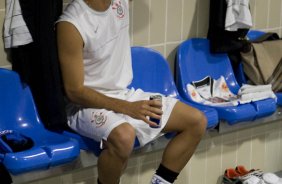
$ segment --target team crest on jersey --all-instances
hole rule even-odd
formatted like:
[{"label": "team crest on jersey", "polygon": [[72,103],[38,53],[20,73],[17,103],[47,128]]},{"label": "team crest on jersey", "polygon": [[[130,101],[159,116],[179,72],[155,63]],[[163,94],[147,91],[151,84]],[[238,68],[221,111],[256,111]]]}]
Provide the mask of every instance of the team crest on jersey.
[{"label": "team crest on jersey", "polygon": [[104,112],[92,112],[92,114],[91,123],[95,123],[96,125],[96,127],[100,127],[104,125],[107,120],[107,116],[102,113]]},{"label": "team crest on jersey", "polygon": [[123,4],[122,6],[121,0],[114,0],[112,5],[112,9],[115,10],[118,18],[123,18],[125,15],[125,10]]}]

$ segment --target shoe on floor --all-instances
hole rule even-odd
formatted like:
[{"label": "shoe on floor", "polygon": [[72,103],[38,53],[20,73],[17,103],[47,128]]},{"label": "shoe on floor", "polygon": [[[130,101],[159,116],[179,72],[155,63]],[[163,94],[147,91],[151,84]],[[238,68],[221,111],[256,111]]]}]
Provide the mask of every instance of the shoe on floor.
[{"label": "shoe on floor", "polygon": [[263,180],[268,184],[282,184],[282,178],[280,178],[276,175],[272,173],[264,173],[262,176]]},{"label": "shoe on floor", "polygon": [[240,175],[234,170],[236,169],[230,168],[225,170],[222,183],[225,184],[242,184],[242,181],[240,179]]},{"label": "shoe on floor", "polygon": [[262,177],[263,171],[259,169],[254,169],[248,170],[244,167],[245,166],[240,165],[236,166],[235,170],[238,174],[239,173],[240,176],[253,175],[257,176],[258,177]]},{"label": "shoe on floor", "polygon": [[246,179],[241,183],[246,184],[266,184],[263,179],[260,178],[256,176],[252,175],[251,174],[248,178],[244,178]]}]

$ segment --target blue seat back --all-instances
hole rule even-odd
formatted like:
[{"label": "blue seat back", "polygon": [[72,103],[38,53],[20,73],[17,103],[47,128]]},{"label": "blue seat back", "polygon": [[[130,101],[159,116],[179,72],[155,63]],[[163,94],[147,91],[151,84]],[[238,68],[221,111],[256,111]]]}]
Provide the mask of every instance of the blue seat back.
[{"label": "blue seat back", "polygon": [[[78,142],[57,133],[45,129],[38,115],[29,86],[23,84],[20,80],[19,75],[15,72],[5,69],[0,69],[0,146],[0,159],[10,173],[16,174],[37,169],[44,169],[71,161],[79,155],[80,151]],[[7,140],[2,139],[3,134],[11,137]],[[16,148],[20,145],[22,146],[20,150]],[[11,132],[8,135],[7,132]]]},{"label": "blue seat back", "polygon": [[254,30],[250,30],[247,35],[248,39],[250,40],[254,40],[265,34],[265,32],[264,31]]},{"label": "blue seat back", "polygon": [[141,47],[132,47],[131,51],[132,53],[133,76],[135,76],[132,82],[129,87],[140,88],[145,91],[150,92],[162,93],[162,94],[173,97],[179,97],[170,69],[168,63],[161,54],[156,51],[152,49]]},{"label": "blue seat back", "polygon": [[230,61],[227,54],[211,54],[210,49],[209,40],[202,38],[194,38],[186,41],[181,44],[178,49],[177,57],[178,57],[177,61],[177,65],[176,70],[177,69],[176,73],[177,85],[181,86],[181,88],[187,95],[188,93],[186,87],[187,84],[196,81],[200,80],[207,76],[211,76],[212,78],[216,79],[220,78],[220,75],[224,77],[226,81],[228,86],[233,93],[237,93],[239,89],[239,86],[235,78]]},{"label": "blue seat back", "polygon": [[21,83],[18,74],[15,72],[4,69],[0,69],[0,102],[1,100],[0,107],[1,114],[0,119],[0,130],[13,129],[21,129],[22,131],[29,130],[35,128],[38,130],[44,128],[39,119],[38,114],[35,108],[30,90],[29,88]]}]

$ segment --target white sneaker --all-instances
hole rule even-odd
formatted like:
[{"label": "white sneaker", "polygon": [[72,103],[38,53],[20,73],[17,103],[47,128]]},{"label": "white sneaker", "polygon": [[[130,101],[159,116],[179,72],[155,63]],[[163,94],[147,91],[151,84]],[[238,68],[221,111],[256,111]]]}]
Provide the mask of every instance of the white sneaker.
[{"label": "white sneaker", "polygon": [[281,180],[282,180],[281,178],[280,178],[276,175],[272,173],[264,173],[262,177],[264,181],[268,184],[282,184]]},{"label": "white sneaker", "polygon": [[250,176],[246,178],[243,182],[243,184],[266,184],[263,179],[260,178],[256,176],[252,175],[250,175]]}]

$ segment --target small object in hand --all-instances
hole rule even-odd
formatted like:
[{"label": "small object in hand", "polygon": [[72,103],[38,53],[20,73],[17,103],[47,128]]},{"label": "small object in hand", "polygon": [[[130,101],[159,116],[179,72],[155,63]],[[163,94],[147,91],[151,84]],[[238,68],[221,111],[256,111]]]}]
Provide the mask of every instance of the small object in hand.
[{"label": "small object in hand", "polygon": [[[149,126],[152,128],[157,128],[161,127],[160,121],[162,120],[150,117],[150,121],[154,122],[159,126]],[[150,95],[150,100],[157,100],[162,101],[162,96],[160,95],[152,95],[151,97]]]}]

